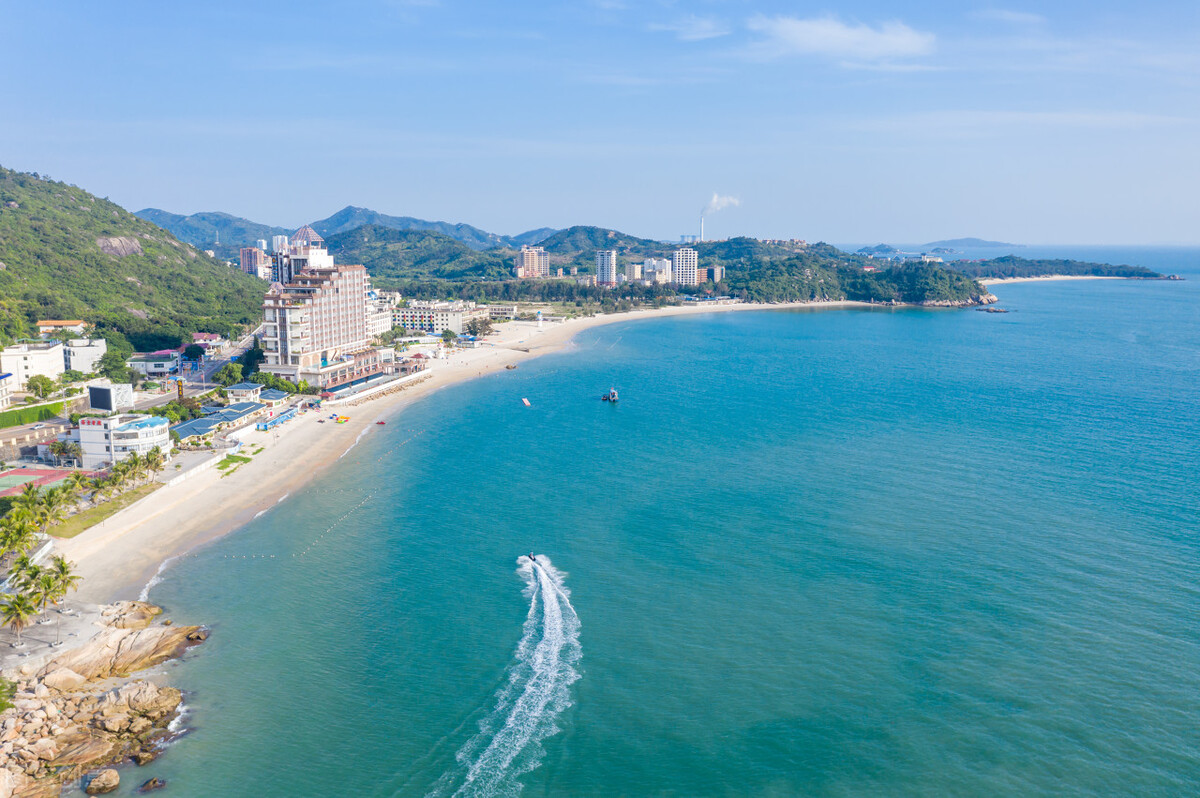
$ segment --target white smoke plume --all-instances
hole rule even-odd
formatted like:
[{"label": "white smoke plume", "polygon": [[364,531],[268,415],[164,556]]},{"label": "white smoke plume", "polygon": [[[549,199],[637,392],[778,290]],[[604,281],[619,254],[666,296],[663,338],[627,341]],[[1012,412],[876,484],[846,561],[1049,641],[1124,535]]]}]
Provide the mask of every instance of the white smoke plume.
[{"label": "white smoke plume", "polygon": [[714,192],[712,198],[703,210],[701,214],[702,218],[728,207],[735,207],[740,205],[740,201],[737,197],[720,195]]}]

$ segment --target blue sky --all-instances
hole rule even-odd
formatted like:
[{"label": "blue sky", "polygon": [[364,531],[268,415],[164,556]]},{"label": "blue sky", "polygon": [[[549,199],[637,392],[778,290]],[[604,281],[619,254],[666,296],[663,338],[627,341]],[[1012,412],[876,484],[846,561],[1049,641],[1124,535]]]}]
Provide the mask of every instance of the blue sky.
[{"label": "blue sky", "polygon": [[1026,243],[1200,243],[1200,2],[1063,2],[1037,5],[926,3],[577,0],[553,3],[380,0],[372,2],[37,3],[1,1],[6,79],[0,82],[0,164],[70,181],[136,210],[149,205],[179,212],[219,210],[292,227],[355,203],[389,213],[470,223],[503,234],[547,225],[596,224],[663,239],[697,231],[700,210],[715,192],[741,201],[709,217],[709,237],[743,234],[815,240],[917,242],[966,234]]}]

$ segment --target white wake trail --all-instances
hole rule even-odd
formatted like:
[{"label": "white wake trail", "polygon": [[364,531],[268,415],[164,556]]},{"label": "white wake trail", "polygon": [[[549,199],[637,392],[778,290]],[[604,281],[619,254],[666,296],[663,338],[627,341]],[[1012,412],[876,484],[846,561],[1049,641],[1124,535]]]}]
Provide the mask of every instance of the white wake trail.
[{"label": "white wake trail", "polygon": [[455,754],[461,769],[445,775],[431,794],[462,796],[515,796],[521,792],[520,776],[538,767],[544,752],[540,742],[558,732],[557,717],[571,705],[570,685],[580,677],[574,666],[581,658],[580,625],[564,583],[565,574],[558,571],[544,555],[538,555],[536,563],[523,556],[518,559],[518,573],[525,579],[530,605],[506,684],[499,690],[493,711],[480,723],[480,731]]}]

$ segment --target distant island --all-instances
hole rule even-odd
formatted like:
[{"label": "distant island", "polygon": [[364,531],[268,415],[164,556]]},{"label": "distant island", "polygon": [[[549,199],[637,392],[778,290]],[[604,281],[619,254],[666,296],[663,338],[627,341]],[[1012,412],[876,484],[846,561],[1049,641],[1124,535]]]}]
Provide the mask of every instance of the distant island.
[{"label": "distant island", "polygon": [[961,238],[935,241],[925,244],[922,249],[928,251],[940,248],[944,249],[983,248],[1020,248],[1025,245],[994,241],[971,237]]}]

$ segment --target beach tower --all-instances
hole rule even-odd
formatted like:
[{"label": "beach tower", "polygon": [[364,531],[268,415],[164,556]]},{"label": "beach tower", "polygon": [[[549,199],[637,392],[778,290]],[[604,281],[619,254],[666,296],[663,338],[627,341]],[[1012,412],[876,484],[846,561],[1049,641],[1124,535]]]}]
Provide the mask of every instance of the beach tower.
[{"label": "beach tower", "polygon": [[541,310],[538,310],[536,315],[537,317],[537,326],[539,330],[543,328],[543,315]]}]

